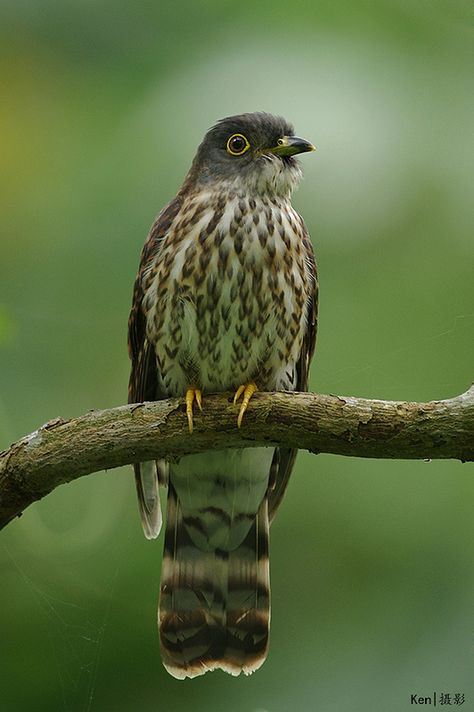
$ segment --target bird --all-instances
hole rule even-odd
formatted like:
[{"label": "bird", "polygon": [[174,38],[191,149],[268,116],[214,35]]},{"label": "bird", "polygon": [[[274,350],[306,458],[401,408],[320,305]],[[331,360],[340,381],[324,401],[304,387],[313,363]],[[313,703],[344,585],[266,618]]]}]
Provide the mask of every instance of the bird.
[{"label": "bird", "polygon": [[[305,391],[308,387],[308,373],[315,346],[317,328],[318,286],[315,255],[306,225],[291,203],[291,195],[303,175],[296,155],[316,150],[311,142],[295,136],[293,126],[284,119],[261,111],[223,118],[207,131],[177,194],[156,217],[141,254],[128,325],[128,343],[131,366],[128,396],[129,404],[184,396],[186,406],[185,419],[190,438],[205,404],[206,393],[233,392],[238,427],[245,425],[245,414],[256,391]],[[162,523],[158,485],[167,485],[167,506],[158,618],[161,659],[168,672],[177,679],[192,678],[218,668],[233,675],[249,674],[260,668],[268,653],[270,616],[269,527],[284,495],[297,452],[288,448],[239,448],[187,455],[170,462],[162,460],[134,464],[137,494],[144,533],[149,540],[158,536]]]}]

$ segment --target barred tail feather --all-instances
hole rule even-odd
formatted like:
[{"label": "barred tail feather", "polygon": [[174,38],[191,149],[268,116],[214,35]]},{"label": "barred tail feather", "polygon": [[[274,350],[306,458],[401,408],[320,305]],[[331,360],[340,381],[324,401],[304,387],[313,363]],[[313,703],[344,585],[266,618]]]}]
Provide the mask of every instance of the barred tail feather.
[{"label": "barred tail feather", "polygon": [[259,668],[265,660],[268,653],[270,617],[269,543],[268,499],[265,495],[245,540],[229,557],[227,615],[226,619],[227,629],[227,641],[226,656],[232,663],[235,675],[242,671],[246,674],[250,674]]},{"label": "barred tail feather", "polygon": [[175,490],[170,483],[168,495],[168,506],[163,563],[162,567],[159,618],[161,653],[165,667],[176,678],[194,677],[215,669],[221,669],[233,675],[250,674],[262,665],[267,655],[269,634],[270,602],[268,544],[269,531],[267,497],[263,499],[257,514],[253,515],[248,532],[243,541],[229,552],[219,549],[204,550],[196,546],[190,534],[190,527],[200,526],[198,521],[191,522],[184,518]]}]

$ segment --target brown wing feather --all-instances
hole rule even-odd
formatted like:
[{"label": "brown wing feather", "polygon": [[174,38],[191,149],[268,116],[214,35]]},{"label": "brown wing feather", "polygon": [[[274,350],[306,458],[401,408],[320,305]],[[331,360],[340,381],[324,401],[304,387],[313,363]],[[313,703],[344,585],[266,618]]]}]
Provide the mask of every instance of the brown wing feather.
[{"label": "brown wing feather", "polygon": [[[308,232],[305,230],[303,241],[308,266],[313,277],[311,296],[307,306],[307,326],[299,359],[296,368],[297,374],[296,391],[307,391],[308,385],[309,367],[315,349],[317,330],[318,293],[317,267],[313,249]],[[297,453],[297,449],[283,448],[277,448],[273,459],[270,480],[274,485],[269,491],[269,517],[271,522],[274,517],[285,492]]]},{"label": "brown wing feather", "polygon": [[159,254],[163,240],[167,233],[182,204],[182,199],[178,196],[160,212],[153,224],[141,253],[139,270],[134,287],[132,305],[128,325],[128,348],[131,361],[131,371],[129,383],[128,398],[128,403],[135,403],[147,400],[157,400],[167,396],[163,393],[158,393],[158,376],[154,349],[147,339],[146,332],[146,320],[143,308],[143,278],[144,272],[152,267],[154,262]]},{"label": "brown wing feather", "polygon": [[[131,361],[131,370],[128,391],[128,403],[134,403],[165,398],[166,394],[160,390],[160,382],[155,353],[153,345],[148,341],[146,333],[146,318],[143,309],[143,300],[144,296],[143,279],[145,271],[151,268],[159,253],[163,241],[172,222],[179,211],[182,201],[178,195],[158,216],[153,224],[141,254],[139,270],[134,286],[132,305],[128,325],[128,348]],[[158,535],[161,524],[161,512],[159,503],[157,473],[155,463],[138,463],[134,465],[135,477],[139,507],[144,533],[147,538],[153,538]]]}]

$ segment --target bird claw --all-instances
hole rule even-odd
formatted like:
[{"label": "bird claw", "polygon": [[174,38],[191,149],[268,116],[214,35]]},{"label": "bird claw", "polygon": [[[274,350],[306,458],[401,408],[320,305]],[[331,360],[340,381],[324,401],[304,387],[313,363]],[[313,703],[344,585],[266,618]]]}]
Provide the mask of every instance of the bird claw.
[{"label": "bird claw", "polygon": [[234,398],[234,403],[235,405],[242,395],[243,393],[243,399],[241,404],[237,422],[238,427],[241,427],[244,414],[246,411],[251,398],[258,389],[254,382],[247,383],[249,384],[240,385],[235,393]]},{"label": "bird claw", "polygon": [[202,413],[202,393],[200,389],[193,387],[189,387],[186,392],[185,398],[189,432],[192,433],[193,431],[193,404],[195,400],[200,410]]}]

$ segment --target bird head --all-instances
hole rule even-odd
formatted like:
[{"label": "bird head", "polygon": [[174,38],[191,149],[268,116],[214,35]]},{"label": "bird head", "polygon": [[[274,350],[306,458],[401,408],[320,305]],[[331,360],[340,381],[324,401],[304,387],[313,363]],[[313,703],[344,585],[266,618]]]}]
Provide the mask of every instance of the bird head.
[{"label": "bird head", "polygon": [[238,115],[222,119],[208,131],[199,147],[189,175],[190,179],[199,184],[228,184],[230,189],[265,195],[289,196],[301,176],[301,171],[295,155],[316,149],[309,141],[295,136],[293,128],[285,119],[265,113],[259,112]]}]

